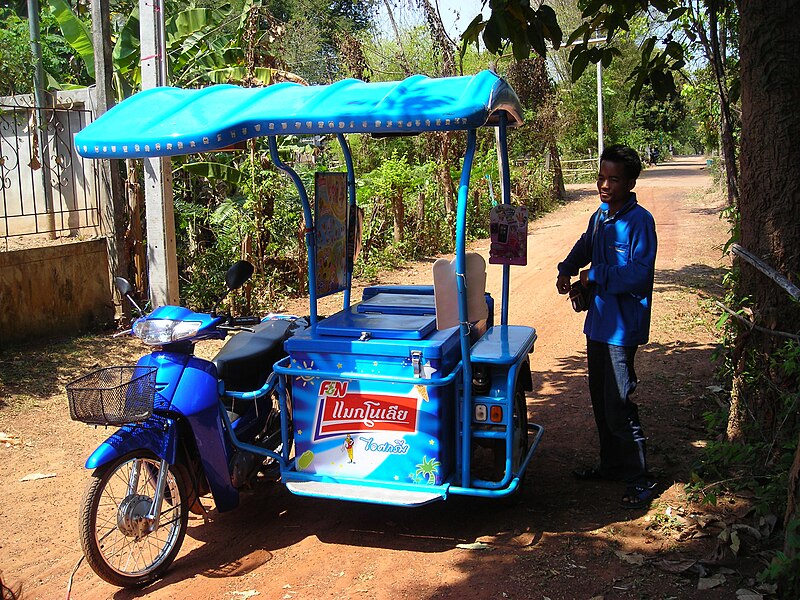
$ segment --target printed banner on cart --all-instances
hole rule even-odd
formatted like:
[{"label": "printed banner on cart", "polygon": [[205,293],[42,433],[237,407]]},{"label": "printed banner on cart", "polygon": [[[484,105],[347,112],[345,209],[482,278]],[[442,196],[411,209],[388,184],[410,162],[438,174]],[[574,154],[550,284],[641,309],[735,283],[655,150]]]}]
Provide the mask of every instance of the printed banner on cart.
[{"label": "printed banner on cart", "polygon": [[347,258],[346,254],[347,242],[347,173],[317,172],[315,176],[315,228],[316,250],[316,293],[320,297],[332,294],[344,290],[347,286]]}]

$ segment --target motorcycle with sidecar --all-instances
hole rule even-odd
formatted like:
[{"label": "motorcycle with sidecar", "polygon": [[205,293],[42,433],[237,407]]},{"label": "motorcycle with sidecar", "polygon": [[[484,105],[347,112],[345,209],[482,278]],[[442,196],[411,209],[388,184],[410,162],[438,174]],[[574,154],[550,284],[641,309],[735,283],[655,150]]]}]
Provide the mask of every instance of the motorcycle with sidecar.
[{"label": "motorcycle with sidecar", "polygon": [[[308,266],[309,312],[307,318],[244,318],[174,306],[159,307],[135,321],[132,333],[156,349],[132,367],[105,368],[67,386],[73,418],[93,424],[121,425],[86,461],[93,474],[81,511],[80,530],[85,556],[98,575],[119,586],[142,586],[162,575],[177,555],[186,530],[188,511],[203,511],[199,498],[210,493],[219,512],[233,509],[239,502],[238,490],[254,477],[275,476],[295,495],[414,507],[460,495],[499,499],[517,494],[544,428],[529,421],[525,392],[531,390],[530,356],[536,340],[535,328],[509,324],[510,265],[525,262],[501,259],[502,285],[497,316],[494,298],[486,292],[486,260],[466,249],[468,192],[479,127],[496,129],[503,209],[511,210],[507,130],[522,124],[522,108],[511,86],[492,71],[471,76],[434,79],[418,75],[395,83],[346,80],[322,87],[285,83],[257,89],[220,85],[198,90],[163,87],[140,92],[107,112],[74,137],[79,154],[98,159],[156,157],[214,151],[253,137],[266,137],[272,162],[294,182],[302,208]],[[356,200],[356,177],[347,137],[354,135],[415,135],[428,131],[461,132],[467,137],[456,210],[455,259],[434,262],[430,285],[376,285],[365,288],[357,301],[351,297],[353,263],[360,231]],[[345,157],[343,173],[316,173],[313,203],[299,174],[279,157],[278,138],[288,135],[335,136]],[[212,362],[194,356],[195,342],[223,338],[235,332]],[[253,272],[247,263],[236,263],[225,280],[229,289],[240,287]],[[318,298],[340,293],[342,310],[323,318],[317,313]],[[492,224],[493,244],[508,245],[508,223]]]}]

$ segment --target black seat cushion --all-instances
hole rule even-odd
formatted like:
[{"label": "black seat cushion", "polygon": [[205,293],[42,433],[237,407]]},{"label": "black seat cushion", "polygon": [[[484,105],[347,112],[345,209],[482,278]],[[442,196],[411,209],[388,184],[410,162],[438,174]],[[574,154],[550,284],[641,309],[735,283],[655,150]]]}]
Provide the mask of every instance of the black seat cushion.
[{"label": "black seat cushion", "polygon": [[303,328],[304,324],[303,320],[269,320],[254,327],[254,332],[242,331],[230,338],[213,360],[220,378],[224,382],[226,391],[253,391],[263,386],[272,370],[272,365],[286,355],[283,348],[284,342],[299,328]]}]

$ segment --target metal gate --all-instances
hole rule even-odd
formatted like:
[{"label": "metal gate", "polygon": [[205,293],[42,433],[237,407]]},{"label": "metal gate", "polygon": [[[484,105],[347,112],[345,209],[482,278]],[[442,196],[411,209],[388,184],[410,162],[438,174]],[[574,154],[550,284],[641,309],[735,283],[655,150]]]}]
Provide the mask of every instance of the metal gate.
[{"label": "metal gate", "polygon": [[[20,246],[34,246],[54,239],[67,237],[83,239],[100,235],[100,207],[101,197],[99,173],[92,161],[82,159],[74,150],[73,135],[92,120],[91,111],[78,104],[64,104],[39,110],[33,104],[30,96],[4,99],[0,105],[0,250],[8,250]],[[36,126],[39,114],[43,116],[47,128]]]}]

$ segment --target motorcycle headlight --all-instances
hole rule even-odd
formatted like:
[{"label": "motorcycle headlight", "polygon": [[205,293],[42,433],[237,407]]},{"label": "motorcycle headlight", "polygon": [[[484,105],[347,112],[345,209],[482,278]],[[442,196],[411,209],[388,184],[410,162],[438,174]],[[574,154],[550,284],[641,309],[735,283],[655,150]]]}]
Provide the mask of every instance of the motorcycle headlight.
[{"label": "motorcycle headlight", "polygon": [[145,344],[152,345],[164,345],[193,337],[199,330],[201,323],[194,321],[185,321],[161,319],[144,319],[136,322],[133,327],[134,335],[140,338]]}]

